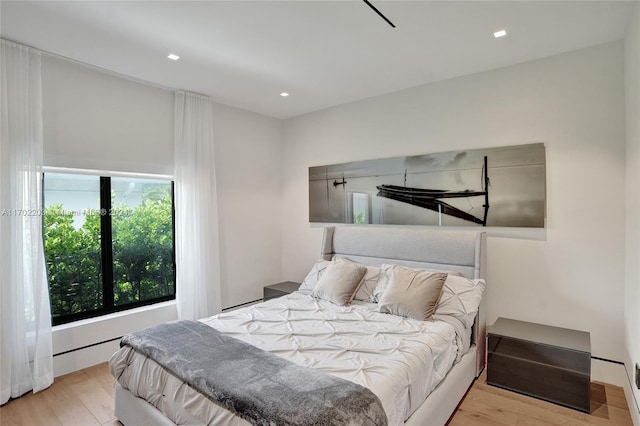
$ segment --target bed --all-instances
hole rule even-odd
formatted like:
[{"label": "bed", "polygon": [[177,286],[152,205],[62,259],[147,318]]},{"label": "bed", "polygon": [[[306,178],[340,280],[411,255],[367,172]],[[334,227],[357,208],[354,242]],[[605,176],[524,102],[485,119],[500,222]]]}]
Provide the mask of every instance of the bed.
[{"label": "bed", "polygon": [[[360,384],[372,390],[380,399],[391,425],[426,426],[445,424],[472,383],[485,367],[485,334],[484,298],[480,301],[475,320],[464,329],[438,314],[431,321],[418,321],[378,312],[375,304],[368,300],[354,300],[346,306],[338,306],[328,301],[311,298],[308,293],[301,291],[239,310],[223,313],[200,321],[228,335],[301,365],[318,369]],[[320,258],[329,261],[340,258],[364,265],[377,266],[388,264],[442,271],[472,279],[484,279],[486,243],[484,232],[431,229],[356,227],[325,227]],[[244,425],[248,422],[221,407],[166,371],[152,360],[126,346],[111,357],[110,366],[117,379],[115,393],[115,414],[125,426],[146,424],[163,425],[187,424]],[[424,356],[425,341],[439,350],[429,349]],[[427,357],[431,367],[422,369],[424,361]],[[385,374],[394,375],[393,382]]]}]

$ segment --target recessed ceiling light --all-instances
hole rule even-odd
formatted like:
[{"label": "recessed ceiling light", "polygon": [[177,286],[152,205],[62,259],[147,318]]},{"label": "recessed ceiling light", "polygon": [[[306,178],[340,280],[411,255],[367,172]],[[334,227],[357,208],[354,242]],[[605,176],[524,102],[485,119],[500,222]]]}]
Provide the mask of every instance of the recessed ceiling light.
[{"label": "recessed ceiling light", "polygon": [[506,36],[507,34],[505,30],[501,30],[499,31],[493,33],[495,34],[493,34],[495,38],[500,38]]},{"label": "recessed ceiling light", "polygon": [[289,95],[290,94],[286,92],[282,92],[281,94],[280,92],[280,96],[284,97],[288,97]]},{"label": "recessed ceiling light", "polygon": [[181,56],[176,55],[172,53],[167,56],[167,58],[175,61],[181,58],[179,57]]}]

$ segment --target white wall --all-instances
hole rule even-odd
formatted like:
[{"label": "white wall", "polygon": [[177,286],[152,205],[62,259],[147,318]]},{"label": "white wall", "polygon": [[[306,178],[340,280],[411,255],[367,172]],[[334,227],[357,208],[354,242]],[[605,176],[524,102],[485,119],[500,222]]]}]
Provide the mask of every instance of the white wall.
[{"label": "white wall", "polygon": [[[100,170],[173,174],[173,93],[46,55],[43,60],[43,101],[45,165]],[[280,157],[282,134],[282,121],[223,105],[214,104],[216,175],[218,185],[222,296],[222,307],[229,307],[261,298],[263,286],[280,281],[281,275],[280,227],[281,207]],[[58,327],[54,331],[54,353],[59,353],[116,338],[132,330],[177,318],[175,304],[167,303]],[[117,346],[117,340],[55,357],[54,366],[57,375],[72,371],[107,360]]]},{"label": "white wall", "polygon": [[623,44],[616,42],[496,70],[427,85],[360,101],[290,119],[284,124],[282,241],[283,279],[300,280],[318,257],[322,230],[308,223],[308,167],[333,163],[444,151],[544,142],[547,155],[547,231],[533,234],[540,239],[504,238],[495,236],[505,230],[487,229],[493,237],[488,238],[487,303],[489,324],[501,316],[590,331],[593,356],[622,361],[624,352],[624,325],[623,321],[625,228],[624,197],[625,162]]},{"label": "white wall", "polygon": [[626,266],[625,289],[625,324],[627,353],[624,359],[635,401],[629,401],[629,405],[636,417],[636,424],[640,424],[640,413],[638,406],[640,399],[640,390],[634,386],[634,363],[640,364],[640,5],[637,5],[633,16],[628,28],[625,40],[625,82],[626,104],[626,181],[627,185],[626,190],[627,207],[626,212]]},{"label": "white wall", "polygon": [[214,108],[214,117],[216,153],[216,174],[218,181],[219,227],[221,248],[222,300],[223,308],[263,298],[263,286],[281,281],[281,242],[279,225],[281,212],[281,183],[280,179],[282,127],[282,121],[234,108],[218,104]]}]

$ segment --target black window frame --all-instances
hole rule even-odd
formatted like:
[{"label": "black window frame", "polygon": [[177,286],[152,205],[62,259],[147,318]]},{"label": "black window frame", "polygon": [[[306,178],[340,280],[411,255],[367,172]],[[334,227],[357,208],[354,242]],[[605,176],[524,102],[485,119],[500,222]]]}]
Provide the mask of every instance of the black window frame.
[{"label": "black window frame", "polygon": [[[177,284],[176,279],[176,261],[175,250],[176,246],[175,229],[175,184],[171,179],[172,237],[173,248],[172,252],[173,274],[173,294],[115,306],[113,270],[113,243],[111,214],[101,214],[100,236],[101,240],[101,267],[102,297],[102,308],[54,317],[52,309],[51,321],[53,326],[65,324],[85,319],[98,317],[139,307],[167,301],[175,300]],[[100,176],[100,211],[112,212],[111,198],[111,176]],[[45,171],[42,175],[42,205],[44,205]],[[44,229],[44,217],[42,223]],[[73,175],[73,173],[63,173]],[[47,281],[49,286],[48,276]]]}]

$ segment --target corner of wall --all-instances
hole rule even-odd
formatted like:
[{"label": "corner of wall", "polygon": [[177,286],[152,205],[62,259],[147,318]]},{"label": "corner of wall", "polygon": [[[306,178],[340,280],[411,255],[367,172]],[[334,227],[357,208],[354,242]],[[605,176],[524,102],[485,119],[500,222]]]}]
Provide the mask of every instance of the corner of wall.
[{"label": "corner of wall", "polygon": [[640,256],[640,4],[637,4],[625,34],[625,79],[626,135],[626,221],[625,286],[625,338],[626,350],[625,369],[629,380],[624,387],[627,400],[635,426],[640,424],[640,391],[635,385],[635,364],[640,362],[640,266],[637,261]]}]

